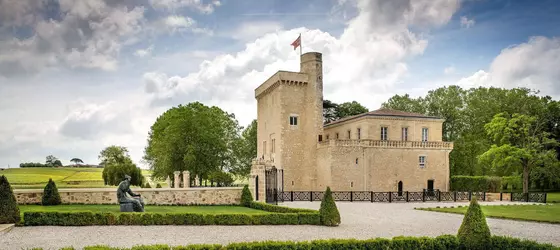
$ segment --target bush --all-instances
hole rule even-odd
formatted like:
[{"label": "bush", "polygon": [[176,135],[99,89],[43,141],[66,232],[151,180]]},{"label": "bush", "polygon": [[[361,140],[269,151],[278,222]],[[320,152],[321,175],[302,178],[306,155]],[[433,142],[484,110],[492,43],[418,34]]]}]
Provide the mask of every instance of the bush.
[{"label": "bush", "polygon": [[157,183],[156,188],[161,188],[163,187],[159,184],[161,183]]},{"label": "bush", "polygon": [[18,207],[17,202],[12,189],[6,177],[3,174],[0,178],[0,224],[14,224],[20,222],[20,212]]},{"label": "bush", "polygon": [[256,214],[205,214],[183,213],[122,213],[118,214],[108,213],[78,212],[24,212],[24,225],[29,226],[79,226],[102,225],[296,225],[301,224],[320,225],[320,218],[318,213],[278,213]]},{"label": "bush", "polygon": [[458,238],[461,244],[470,249],[486,249],[486,247],[490,245],[491,235],[489,228],[487,224],[486,219],[475,197],[471,201],[458,232]]},{"label": "bush", "polygon": [[340,215],[335,203],[335,202],[332,196],[332,193],[329,186],[327,189],[323,197],[320,207],[319,214],[320,212],[321,223],[322,225],[331,226],[338,226],[341,222]]},{"label": "bush", "polygon": [[451,191],[460,191],[483,192],[501,192],[502,182],[502,178],[493,176],[452,176],[450,185]]},{"label": "bush", "polygon": [[248,185],[245,185],[242,191],[241,200],[241,205],[247,207],[249,207],[251,202],[253,201],[252,195],[248,187]]},{"label": "bush", "polygon": [[252,201],[248,207],[251,208],[270,212],[279,213],[316,213],[319,211],[308,209],[303,209],[286,207],[273,205],[268,204],[260,202],[256,202]]},{"label": "bush", "polygon": [[[458,241],[456,236],[448,235],[444,235],[433,238],[427,237],[396,237],[392,239],[387,239],[381,238],[362,240],[350,239],[337,239],[306,241],[295,242],[291,241],[278,241],[248,242],[232,243],[228,245],[199,245],[201,244],[183,246],[153,245],[141,245],[130,248],[120,248],[118,249],[145,250],[167,249],[182,250],[216,250],[220,249],[224,250],[233,249],[330,249],[409,249],[432,250],[446,249],[451,250],[464,248]],[[499,245],[486,245],[486,249],[537,249],[541,250],[556,249],[555,247],[549,244],[540,244],[532,241],[522,240],[511,238],[494,236],[491,243]],[[84,247],[85,250],[114,250],[118,248],[101,245]]]},{"label": "bush", "polygon": [[60,205],[61,203],[61,198],[55,183],[52,179],[49,179],[49,181],[45,187],[44,190],[42,200],[42,205],[46,206],[53,205]]},{"label": "bush", "polygon": [[151,184],[150,186],[149,182],[146,182],[145,186],[143,187],[146,188],[151,188]]}]

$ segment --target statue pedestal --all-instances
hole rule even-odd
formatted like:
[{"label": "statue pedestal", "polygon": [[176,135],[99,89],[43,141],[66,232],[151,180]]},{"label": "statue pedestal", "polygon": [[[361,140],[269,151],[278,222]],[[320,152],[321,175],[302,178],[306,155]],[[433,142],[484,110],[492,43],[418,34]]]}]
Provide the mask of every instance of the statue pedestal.
[{"label": "statue pedestal", "polygon": [[120,206],[120,212],[134,212],[134,207],[133,203],[121,203]]}]

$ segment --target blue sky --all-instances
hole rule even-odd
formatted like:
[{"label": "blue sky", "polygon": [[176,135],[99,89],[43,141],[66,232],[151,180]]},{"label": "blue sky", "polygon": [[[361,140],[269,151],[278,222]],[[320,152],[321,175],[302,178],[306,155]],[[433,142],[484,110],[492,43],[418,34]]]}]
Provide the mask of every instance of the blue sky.
[{"label": "blue sky", "polygon": [[330,0],[286,1],[258,0],[243,1],[223,0],[145,0],[139,1],[117,0],[50,0],[48,5],[32,0],[8,0],[0,2],[0,116],[5,121],[0,127],[0,167],[16,166],[21,162],[44,162],[46,155],[53,154],[66,163],[75,156],[95,165],[100,149],[113,144],[128,147],[134,161],[145,168],[141,160],[149,128],[161,113],[175,105],[198,101],[235,113],[241,125],[246,125],[257,116],[253,90],[277,70],[299,70],[298,50],[294,51],[290,44],[302,32],[303,51],[317,51],[324,54],[324,97],[337,102],[357,100],[373,111],[394,94],[425,95],[429,90],[447,85],[456,84],[466,88],[479,86],[516,87],[530,87],[557,99],[560,94],[560,14],[560,1],[550,0],[370,0]]}]

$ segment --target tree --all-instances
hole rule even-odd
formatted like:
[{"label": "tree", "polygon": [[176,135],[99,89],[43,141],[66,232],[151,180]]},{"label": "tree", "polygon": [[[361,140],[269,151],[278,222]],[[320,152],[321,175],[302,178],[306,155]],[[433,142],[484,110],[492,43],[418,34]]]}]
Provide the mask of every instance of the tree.
[{"label": "tree", "polygon": [[56,167],[62,167],[63,166],[62,162],[58,159],[54,161],[53,166]]},{"label": "tree", "polygon": [[[59,158],[57,158],[52,155],[48,155],[46,158],[46,165],[53,166],[51,167],[58,166],[62,166],[62,165],[58,159]],[[59,163],[61,164],[58,164]]]},{"label": "tree", "polygon": [[245,185],[242,191],[241,201],[241,205],[247,207],[251,206],[250,205],[252,201],[253,203],[253,198],[248,186],[249,185]]},{"label": "tree", "polygon": [[251,168],[252,164],[252,160],[257,157],[257,121],[255,118],[248,127],[244,129],[242,133],[240,138],[236,140],[235,152],[237,160],[237,164],[233,165],[230,172],[238,176],[245,177],[249,175]]},{"label": "tree", "polygon": [[529,189],[529,179],[530,171],[536,166],[550,166],[558,163],[555,150],[547,149],[546,145],[555,145],[557,142],[549,138],[549,133],[542,130],[542,124],[539,124],[536,117],[514,113],[512,116],[506,113],[501,113],[494,116],[491,122],[485,125],[484,127],[488,135],[494,143],[491,148],[479,157],[479,161],[489,164],[496,171],[502,171],[511,172],[521,168],[523,172],[523,192],[527,193]]},{"label": "tree", "polygon": [[335,202],[332,196],[332,193],[330,187],[327,187],[326,191],[321,202],[319,211],[322,225],[331,226],[338,226],[341,222],[340,215]]},{"label": "tree", "polygon": [[47,184],[44,189],[42,200],[42,204],[43,206],[56,205],[60,205],[61,203],[61,198],[59,194],[58,190],[54,181],[50,178]]},{"label": "tree", "polygon": [[424,114],[426,113],[426,109],[423,98],[419,98],[415,99],[411,98],[408,94],[402,96],[398,95],[391,97],[388,101],[383,103],[382,107],[400,111]]},{"label": "tree", "polygon": [[323,114],[324,122],[325,124],[336,120],[339,119],[337,112],[338,104],[335,103],[330,101],[331,100],[323,100]]},{"label": "tree", "polygon": [[3,174],[0,178],[0,224],[14,224],[20,222],[20,211],[18,207],[17,202],[12,189],[6,177]]},{"label": "tree", "polygon": [[353,102],[346,102],[338,105],[337,110],[337,116],[339,119],[342,118],[360,114],[368,112],[369,110],[356,101],[351,101]]},{"label": "tree", "polygon": [[475,197],[473,197],[468,208],[458,232],[457,236],[461,245],[467,249],[487,249],[491,242],[491,235],[490,230],[487,224],[486,219]]},{"label": "tree", "polygon": [[80,163],[84,163],[81,159],[77,158],[72,158],[70,161],[74,163],[76,165],[78,165]]},{"label": "tree", "polygon": [[235,152],[235,147],[239,145],[239,134],[240,128],[233,114],[229,114],[217,107],[208,107],[198,102],[194,102],[187,105],[179,105],[168,110],[158,118],[152,126],[149,133],[148,144],[145,150],[144,160],[148,163],[153,171],[152,177],[162,179],[172,175],[174,171],[190,171],[192,176],[198,175],[200,179],[206,179],[210,173],[215,171],[230,172],[235,171],[237,165],[241,159]]},{"label": "tree", "polygon": [[102,175],[105,185],[117,185],[123,180],[125,175],[131,176],[131,185],[140,186],[144,183],[144,178],[141,172],[141,169],[134,164],[128,154],[128,149],[125,147],[113,145],[108,147],[107,147],[101,151],[98,157],[104,167]]}]

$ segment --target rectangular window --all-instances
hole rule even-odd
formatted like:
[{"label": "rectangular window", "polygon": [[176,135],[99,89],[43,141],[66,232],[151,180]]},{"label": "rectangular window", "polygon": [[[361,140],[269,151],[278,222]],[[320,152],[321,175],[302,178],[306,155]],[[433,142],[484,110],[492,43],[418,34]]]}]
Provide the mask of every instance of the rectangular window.
[{"label": "rectangular window", "polygon": [[387,127],[381,127],[381,140],[387,140],[387,129],[388,131]]},{"label": "rectangular window", "polygon": [[329,140],[329,134],[326,135],[326,140]]},{"label": "rectangular window", "polygon": [[361,130],[359,127],[357,130],[357,139],[361,139]]},{"label": "rectangular window", "polygon": [[298,124],[298,117],[296,116],[292,116],[294,115],[290,116],[290,125],[295,126],[299,125]]},{"label": "rectangular window", "polygon": [[408,127],[403,127],[402,130],[402,141],[408,141]]},{"label": "rectangular window", "polygon": [[426,156],[419,156],[419,164],[420,168],[424,168],[425,166],[426,160]]},{"label": "rectangular window", "polygon": [[318,135],[318,141],[321,142],[322,140],[322,135]]},{"label": "rectangular window", "polygon": [[428,141],[428,128],[422,128],[422,141]]},{"label": "rectangular window", "polygon": [[339,139],[339,133],[336,133],[336,139]]},{"label": "rectangular window", "polygon": [[349,129],[347,132],[348,139],[351,139],[351,132]]}]

